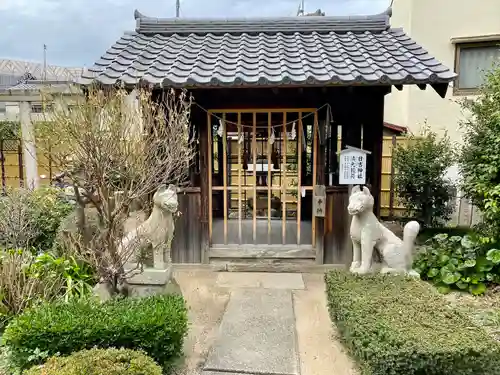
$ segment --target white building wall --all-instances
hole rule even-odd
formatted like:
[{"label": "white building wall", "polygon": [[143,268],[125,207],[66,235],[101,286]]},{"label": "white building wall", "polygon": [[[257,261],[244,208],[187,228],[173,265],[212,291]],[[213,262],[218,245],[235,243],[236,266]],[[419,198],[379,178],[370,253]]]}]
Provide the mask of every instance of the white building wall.
[{"label": "white building wall", "polygon": [[[483,37],[489,35],[498,35],[500,43],[500,0],[394,0],[393,11],[391,22],[392,27],[403,27],[407,34],[420,44],[439,60],[452,69],[455,65],[455,46],[452,42],[452,38],[475,37]],[[404,87],[403,92],[398,92],[394,87],[391,94],[386,97],[385,120],[395,124],[408,127],[414,133],[419,132],[423,123],[427,122],[439,135],[447,131],[452,140],[461,142],[461,133],[459,127],[459,121],[465,117],[459,103],[465,96],[454,96],[451,83],[446,99],[442,99],[430,86],[424,92],[416,87]]]}]

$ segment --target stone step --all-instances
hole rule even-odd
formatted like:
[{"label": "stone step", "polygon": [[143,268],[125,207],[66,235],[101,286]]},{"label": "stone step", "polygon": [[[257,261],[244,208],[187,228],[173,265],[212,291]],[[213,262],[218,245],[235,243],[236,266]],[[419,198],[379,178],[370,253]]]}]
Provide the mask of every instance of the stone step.
[{"label": "stone step", "polygon": [[316,260],[316,250],[310,246],[299,247],[295,245],[273,245],[267,246],[245,245],[229,245],[227,246],[214,246],[209,251],[209,258],[222,258],[226,259],[231,258],[244,259],[248,258],[253,259],[257,258],[260,259],[309,259]]},{"label": "stone step", "polygon": [[299,375],[299,369],[295,323],[292,295],[291,290],[252,288],[250,289],[237,289],[233,290],[221,323],[217,337],[204,366],[203,375],[239,374],[250,374]]},{"label": "stone step", "polygon": [[214,270],[218,271],[237,272],[293,272],[291,273],[314,272],[317,267],[314,259],[294,258],[278,258],[270,259],[248,258],[235,258],[210,258],[210,264]]}]

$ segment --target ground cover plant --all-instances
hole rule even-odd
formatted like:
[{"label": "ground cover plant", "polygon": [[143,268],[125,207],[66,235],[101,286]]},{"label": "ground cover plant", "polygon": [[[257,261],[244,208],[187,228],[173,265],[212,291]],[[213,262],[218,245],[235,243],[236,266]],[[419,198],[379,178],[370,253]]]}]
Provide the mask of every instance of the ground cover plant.
[{"label": "ground cover plant", "polygon": [[489,286],[500,284],[500,250],[491,243],[483,243],[478,235],[450,236],[445,233],[441,233],[428,240],[415,257],[414,267],[423,280],[427,280],[433,283],[441,292],[446,293],[453,289],[467,291],[474,295],[484,294]]}]

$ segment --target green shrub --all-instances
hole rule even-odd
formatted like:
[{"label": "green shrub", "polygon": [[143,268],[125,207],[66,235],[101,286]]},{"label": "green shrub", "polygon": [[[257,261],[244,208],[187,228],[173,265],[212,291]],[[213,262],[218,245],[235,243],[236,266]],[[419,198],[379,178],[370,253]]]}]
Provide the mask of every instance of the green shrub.
[{"label": "green shrub", "polygon": [[430,285],[421,281],[400,276],[386,275],[359,276],[340,271],[332,271],[325,276],[329,310],[332,319],[336,324],[342,340],[360,366],[363,375],[491,375],[500,374],[500,345],[462,314],[452,309]]},{"label": "green shrub", "polygon": [[49,356],[58,354],[67,355],[75,351],[91,348],[95,346],[102,348],[118,347],[143,350],[157,362],[167,370],[182,353],[183,341],[188,329],[187,310],[183,298],[176,295],[165,295],[142,298],[116,298],[104,303],[93,301],[71,301],[67,303],[57,302],[40,306],[29,310],[12,320],[4,332],[3,342],[11,354],[10,362],[18,368],[25,369],[40,362],[40,357],[33,354],[41,352]]},{"label": "green shrub", "polygon": [[74,298],[87,297],[91,292],[95,281],[93,276],[86,267],[73,259],[57,258],[46,252],[36,256],[30,251],[25,249],[0,250],[0,329],[13,317],[21,313],[26,309],[41,302],[48,302],[61,297],[67,300]]},{"label": "green shrub", "polygon": [[142,352],[125,349],[95,349],[83,350],[66,357],[52,357],[43,365],[33,367],[24,373],[24,375],[161,375],[163,370],[149,357]]},{"label": "green shrub", "polygon": [[17,248],[33,249],[37,252],[51,250],[57,231],[63,218],[67,216],[73,209],[73,206],[61,197],[61,190],[53,187],[42,187],[36,190],[18,189],[8,189],[5,195],[0,198],[0,247],[7,248]]},{"label": "green shrub", "polygon": [[62,198],[63,193],[60,189],[52,187],[42,187],[33,191],[30,198],[31,208],[31,214],[38,229],[38,235],[34,240],[33,246],[40,251],[46,251],[52,249],[53,244],[57,234],[58,229],[62,221],[74,208],[68,201]]},{"label": "green shrub", "polygon": [[498,284],[500,280],[500,250],[493,248],[493,244],[484,244],[478,236],[471,235],[459,236],[450,236],[445,233],[441,233],[428,240],[422,249],[414,259],[414,269],[421,274],[421,279],[431,281],[443,294],[453,289],[464,290],[476,295],[484,294],[489,284]]},{"label": "green shrub", "polygon": [[408,144],[398,146],[394,149],[393,160],[394,166],[397,172],[394,177],[394,182],[397,194],[410,216],[422,223],[424,227],[435,226],[440,226],[449,219],[453,208],[448,204],[453,194],[453,187],[450,180],[446,176],[447,169],[452,166],[454,159],[454,149],[448,136],[439,137],[427,127],[420,136],[408,135]]},{"label": "green shrub", "polygon": [[462,102],[465,112],[471,114],[464,117],[462,124],[463,143],[459,158],[462,181],[462,189],[466,195],[481,212],[481,218],[484,222],[483,228],[488,235],[496,240],[500,240],[500,154],[499,150],[500,140],[500,67],[497,63],[494,70],[485,74],[485,83],[474,100],[466,100]]}]

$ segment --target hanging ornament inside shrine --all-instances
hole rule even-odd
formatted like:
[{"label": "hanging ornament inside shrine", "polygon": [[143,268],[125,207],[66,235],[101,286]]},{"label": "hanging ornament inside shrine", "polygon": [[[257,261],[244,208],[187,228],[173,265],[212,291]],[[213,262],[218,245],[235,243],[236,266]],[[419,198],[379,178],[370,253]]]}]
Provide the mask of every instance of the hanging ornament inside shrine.
[{"label": "hanging ornament inside shrine", "polygon": [[291,140],[295,140],[296,138],[296,132],[295,125],[296,127],[296,122],[294,121],[292,125],[292,129],[290,134],[290,138]]},{"label": "hanging ornament inside shrine", "polygon": [[238,144],[243,144],[244,140],[244,133],[242,132],[238,140]]},{"label": "hanging ornament inside shrine", "polygon": [[243,143],[244,147],[243,153],[242,168],[244,170],[248,170],[248,160],[249,156],[247,151],[246,142]]},{"label": "hanging ornament inside shrine", "polygon": [[269,142],[272,146],[275,142],[275,135],[274,128],[272,128],[271,133],[271,135],[269,139]]},{"label": "hanging ornament inside shrine", "polygon": [[222,137],[224,133],[224,125],[221,119],[219,119],[219,127],[217,131],[217,135],[220,137]]}]

